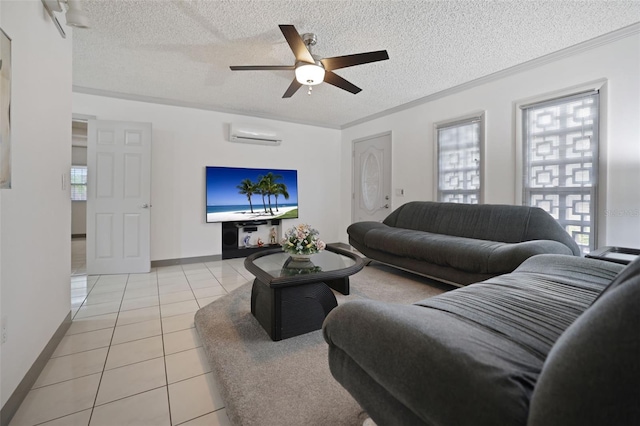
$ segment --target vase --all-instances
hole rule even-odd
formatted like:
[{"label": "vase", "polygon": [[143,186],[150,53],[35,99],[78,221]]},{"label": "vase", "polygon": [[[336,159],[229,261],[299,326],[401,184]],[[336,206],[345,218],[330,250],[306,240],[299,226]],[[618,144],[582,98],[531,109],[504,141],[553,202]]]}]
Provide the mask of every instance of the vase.
[{"label": "vase", "polygon": [[293,261],[300,262],[306,262],[310,260],[312,255],[313,254],[290,254],[290,258],[291,257]]}]

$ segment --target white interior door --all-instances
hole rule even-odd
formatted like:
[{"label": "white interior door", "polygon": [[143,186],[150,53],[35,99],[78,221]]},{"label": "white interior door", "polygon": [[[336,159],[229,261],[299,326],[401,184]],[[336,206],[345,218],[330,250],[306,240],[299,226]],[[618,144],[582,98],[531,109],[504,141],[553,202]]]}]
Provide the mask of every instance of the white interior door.
[{"label": "white interior door", "polygon": [[353,205],[352,209],[354,222],[363,221],[381,221],[390,213],[391,201],[391,134],[387,133],[362,140],[354,141],[354,175],[353,179],[354,183]]},{"label": "white interior door", "polygon": [[88,167],[87,190],[87,274],[141,273],[150,271],[150,225],[151,123],[143,123],[88,120],[88,139],[87,162]]}]

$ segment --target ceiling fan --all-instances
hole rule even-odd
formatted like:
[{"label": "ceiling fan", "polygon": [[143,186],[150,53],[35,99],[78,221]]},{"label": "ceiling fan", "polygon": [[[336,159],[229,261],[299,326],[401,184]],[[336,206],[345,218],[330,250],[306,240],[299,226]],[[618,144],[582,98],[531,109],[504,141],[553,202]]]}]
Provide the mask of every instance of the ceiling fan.
[{"label": "ceiling fan", "polygon": [[300,35],[293,25],[278,25],[296,58],[295,64],[290,66],[283,65],[229,66],[232,71],[279,70],[295,70],[295,77],[282,98],[289,98],[303,85],[309,85],[308,94],[311,94],[312,86],[322,83],[323,81],[354,94],[359,93],[362,89],[336,74],[332,71],[337,69],[390,59],[386,50],[376,51],[322,59],[311,53],[311,47],[316,44],[317,38],[315,34],[307,33]]}]

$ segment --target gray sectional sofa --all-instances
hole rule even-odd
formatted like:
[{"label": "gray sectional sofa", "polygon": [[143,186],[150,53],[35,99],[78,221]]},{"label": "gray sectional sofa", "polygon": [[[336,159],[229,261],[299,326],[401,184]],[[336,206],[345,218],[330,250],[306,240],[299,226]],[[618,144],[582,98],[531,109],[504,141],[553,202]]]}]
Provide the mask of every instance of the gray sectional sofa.
[{"label": "gray sectional sofa", "polygon": [[348,226],[349,243],[370,259],[451,283],[464,285],[476,282],[512,271],[525,260],[533,255],[548,253],[580,256],[579,247],[569,234],[558,224],[556,220],[542,209],[534,207],[506,205],[477,205],[433,202],[409,202],[396,209],[382,222],[358,222]]},{"label": "gray sectional sofa", "polygon": [[640,425],[640,259],[626,267],[614,263],[572,256],[538,255],[528,259],[513,272],[408,305],[401,305],[370,301],[351,301],[340,305],[327,316],[322,330],[329,345],[329,366],[333,375],[355,398],[379,426],[396,425],[551,426]]}]

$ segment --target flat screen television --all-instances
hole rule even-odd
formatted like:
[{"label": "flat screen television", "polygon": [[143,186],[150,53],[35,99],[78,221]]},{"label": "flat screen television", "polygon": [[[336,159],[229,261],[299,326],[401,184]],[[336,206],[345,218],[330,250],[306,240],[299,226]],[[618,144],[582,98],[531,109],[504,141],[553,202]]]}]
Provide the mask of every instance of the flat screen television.
[{"label": "flat screen television", "polygon": [[297,170],[268,169],[227,167],[206,167],[206,222],[246,222],[279,219],[298,218],[298,195]]}]

